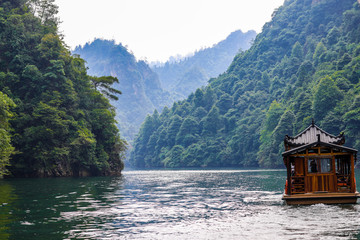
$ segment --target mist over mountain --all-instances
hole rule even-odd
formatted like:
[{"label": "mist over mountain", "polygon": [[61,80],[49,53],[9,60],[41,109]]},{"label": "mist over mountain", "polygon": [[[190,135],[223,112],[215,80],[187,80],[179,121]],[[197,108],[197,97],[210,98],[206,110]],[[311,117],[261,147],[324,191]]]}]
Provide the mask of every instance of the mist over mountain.
[{"label": "mist over mountain", "polygon": [[[288,0],[272,14],[272,20],[264,25],[262,32],[258,34],[252,46],[249,50],[237,54],[227,71],[216,78],[211,79],[206,87],[199,88],[184,100],[176,102],[171,108],[165,108],[161,114],[157,113],[147,117],[136,140],[130,161],[137,168],[162,167],[172,168],[187,167],[284,167],[281,154],[284,150],[283,141],[285,134],[293,136],[310,125],[313,118],[318,126],[332,134],[345,133],[348,146],[360,149],[360,6],[357,0]],[[177,85],[170,81],[166,87],[170,89]],[[200,74],[193,79],[202,78]]]},{"label": "mist over mountain", "polygon": [[[251,40],[257,35],[253,30],[246,33],[237,31],[230,34],[227,39],[215,45],[211,48],[207,48],[194,53],[194,55],[178,62],[166,63],[161,67],[159,66],[150,68],[148,63],[144,61],[137,61],[134,55],[125,47],[121,44],[117,44],[112,40],[97,39],[92,42],[76,48],[73,53],[79,55],[86,60],[89,74],[95,76],[110,75],[118,78],[119,84],[115,83],[114,87],[122,92],[118,101],[111,101],[112,105],[116,107],[118,125],[122,135],[129,143],[133,140],[146,116],[153,113],[156,110],[161,112],[164,106],[171,106],[176,99],[183,98],[201,86],[206,85],[211,76],[216,76],[226,70],[234,56],[242,49],[249,47]],[[168,80],[160,81],[159,74],[162,76],[171,76]],[[171,73],[175,73],[176,82],[171,83],[172,80]]]},{"label": "mist over mountain", "polygon": [[202,49],[190,56],[178,59],[170,58],[170,60],[163,64],[153,64],[151,69],[158,74],[163,88],[173,93],[177,100],[184,98],[201,86],[205,86],[210,78],[215,77],[227,70],[235,55],[241,51],[244,51],[250,48],[252,41],[256,36],[256,32],[252,30],[245,33],[238,29],[237,31],[233,32],[224,40],[208,48]]},{"label": "mist over mountain", "polygon": [[173,101],[170,93],[162,89],[160,82],[156,73],[151,70],[146,62],[142,61],[137,61],[133,54],[128,51],[125,47],[110,40],[97,39],[92,42],[76,48],[72,53],[78,54],[86,60],[89,74],[95,76],[110,75],[118,78],[119,82],[113,86],[122,92],[118,101],[112,101],[112,105],[116,108],[116,117],[120,131],[123,137],[131,142],[137,133],[140,126],[147,114],[153,113],[156,108],[160,112],[164,106],[172,104]]}]

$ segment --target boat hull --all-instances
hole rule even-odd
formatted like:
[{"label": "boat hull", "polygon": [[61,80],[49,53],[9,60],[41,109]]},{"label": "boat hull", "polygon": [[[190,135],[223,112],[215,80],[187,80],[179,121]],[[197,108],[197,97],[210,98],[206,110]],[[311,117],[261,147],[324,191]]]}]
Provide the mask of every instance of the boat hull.
[{"label": "boat hull", "polygon": [[312,193],[300,194],[288,195],[284,194],[282,199],[289,205],[302,205],[317,204],[321,203],[326,204],[355,204],[360,196],[360,195],[357,191],[356,193]]}]

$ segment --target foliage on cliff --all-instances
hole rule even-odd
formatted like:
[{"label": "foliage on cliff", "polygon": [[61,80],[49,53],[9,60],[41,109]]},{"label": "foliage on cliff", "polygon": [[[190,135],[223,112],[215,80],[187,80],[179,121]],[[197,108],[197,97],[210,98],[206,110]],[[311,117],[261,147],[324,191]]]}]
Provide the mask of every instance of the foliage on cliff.
[{"label": "foliage on cliff", "polygon": [[56,17],[57,9],[52,0],[5,0],[0,2],[0,89],[2,98],[7,96],[13,100],[4,99],[11,105],[17,104],[12,110],[14,116],[10,121],[11,129],[11,143],[17,153],[11,157],[9,170],[13,176],[64,176],[89,174],[94,175],[118,174],[123,167],[121,156],[125,148],[125,142],[121,140],[115,124],[115,112],[109,101],[97,90],[92,77],[88,76],[83,59],[72,56],[66,47],[57,31],[58,18]]},{"label": "foliage on cliff", "polygon": [[263,30],[256,38],[252,47],[248,50],[237,55],[226,72],[218,77],[210,80],[209,86],[198,89],[185,100],[177,102],[170,108],[165,108],[161,114],[157,112],[147,118],[143,124],[130,159],[133,165],[140,168],[155,167],[248,167],[252,166],[269,167],[282,167],[281,153],[283,149],[283,139],[285,134],[294,135],[308,126],[313,118],[320,127],[333,134],[345,133],[348,146],[360,149],[360,12],[359,3],[355,0],[288,0],[272,14],[272,20],[264,25]]},{"label": "foliage on cliff", "polygon": [[15,107],[15,105],[13,101],[0,91],[0,179],[4,175],[8,173],[7,168],[5,167],[9,166],[9,163],[10,157],[13,153],[14,152],[14,148],[11,144],[11,138],[9,121],[10,119],[13,115],[11,112],[11,108]]},{"label": "foliage on cliff", "polygon": [[92,42],[86,44],[82,47],[78,47],[72,52],[78,54],[86,60],[89,73],[96,76],[109,75],[116,77],[120,81],[112,86],[116,89],[121,89],[122,95],[118,101],[111,101],[112,105],[117,109],[117,118],[118,126],[124,138],[131,143],[138,131],[142,123],[147,115],[152,113],[156,109],[161,110],[166,105],[173,103],[172,98],[168,92],[163,90],[157,76],[144,61],[137,61],[132,53],[128,51],[126,47],[109,40],[96,39]]}]

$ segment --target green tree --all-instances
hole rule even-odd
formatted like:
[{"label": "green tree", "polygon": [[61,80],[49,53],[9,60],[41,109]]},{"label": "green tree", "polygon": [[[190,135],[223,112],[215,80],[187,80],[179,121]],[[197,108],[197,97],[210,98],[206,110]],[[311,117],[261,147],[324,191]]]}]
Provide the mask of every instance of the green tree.
[{"label": "green tree", "polygon": [[167,136],[167,140],[168,146],[174,146],[176,141],[176,137],[179,131],[183,121],[181,117],[177,115],[175,115],[170,119],[171,123],[170,123]]},{"label": "green tree", "polygon": [[60,19],[56,16],[58,12],[58,7],[59,6],[55,5],[55,0],[28,0],[27,3],[28,3],[32,13],[33,14],[38,17],[43,25],[47,27],[47,29],[52,30],[56,29],[58,24],[60,23]]},{"label": "green tree", "polygon": [[330,76],[325,76],[327,77],[322,78],[317,86],[315,90],[315,94],[314,98],[313,107],[314,115],[315,119],[321,120],[325,117],[327,113],[333,109],[338,103],[338,102],[342,100],[343,96],[342,92],[340,91],[333,80]]},{"label": "green tree", "polygon": [[203,133],[207,134],[215,134],[221,127],[222,122],[218,107],[214,106],[210,111],[206,117],[204,118],[203,127]]},{"label": "green tree", "polygon": [[182,166],[182,163],[183,155],[185,151],[184,147],[183,147],[179,145],[175,145],[166,155],[166,157],[163,161],[164,166],[166,167],[173,168],[177,168]]},{"label": "green tree", "polygon": [[191,117],[187,117],[189,118],[185,118],[180,127],[179,131],[176,136],[176,143],[179,144],[184,144],[185,147],[189,146],[191,144],[195,141],[196,137],[194,136],[197,135],[199,131],[199,125],[197,121]]},{"label": "green tree", "polygon": [[324,42],[319,42],[316,47],[313,57],[315,64],[318,65],[320,63],[324,62],[325,60],[327,48],[326,47],[323,43]]},{"label": "green tree", "polygon": [[233,103],[233,99],[229,94],[225,93],[226,94],[221,95],[216,105],[218,107],[221,114],[224,114],[232,107]]},{"label": "green tree", "polygon": [[188,166],[219,167],[233,166],[242,167],[284,167],[281,154],[284,149],[284,136],[296,134],[308,127],[314,117],[318,125],[334,134],[345,130],[349,146],[359,147],[357,99],[360,91],[359,84],[359,43],[358,24],[360,17],[360,8],[353,0],[310,1],[287,1],[273,16],[272,21],[266,24],[248,51],[239,53],[234,59],[228,70],[216,78],[210,79],[209,85],[197,91],[186,99],[174,105],[161,120],[159,127],[154,129],[154,133],[161,131],[161,136],[170,136],[169,131],[173,118],[178,114],[184,119],[194,117],[199,124],[198,136],[193,135],[183,129],[179,131],[180,120],[175,132],[172,128],[172,135],[178,134],[176,151],[171,153],[179,154],[174,158],[169,153],[174,146],[159,140],[160,145],[155,147],[158,161],[169,160],[168,166],[184,167]]},{"label": "green tree", "polygon": [[277,125],[280,118],[284,111],[284,108],[281,103],[278,103],[275,99],[271,104],[266,114],[266,119],[264,123],[264,130],[268,132],[272,132],[275,128]]},{"label": "green tree", "polygon": [[360,133],[360,96],[358,95],[356,96],[355,96],[354,100],[348,111],[347,111],[343,117],[346,124],[346,134],[350,137],[351,137],[355,148],[359,149],[360,147],[360,137],[359,139]]},{"label": "green tree", "polygon": [[115,88],[114,88],[111,86],[115,83],[119,83],[119,80],[115,77],[109,76],[105,76],[99,77],[91,76],[90,79],[96,91],[97,90],[98,90],[107,97],[112,100],[116,100],[120,99],[114,94],[121,94],[123,93]]},{"label": "green tree", "polygon": [[298,59],[299,60],[303,59],[303,49],[300,43],[298,42],[296,42],[293,46],[291,53],[291,57],[294,58]]},{"label": "green tree", "polygon": [[202,90],[201,89],[197,89],[195,92],[194,101],[194,103],[196,107],[200,107],[204,105],[204,94]]},{"label": "green tree", "polygon": [[327,43],[330,44],[336,44],[339,38],[341,33],[340,31],[337,27],[333,27],[335,28],[332,28],[329,32],[327,36]]},{"label": "green tree", "polygon": [[298,82],[296,83],[297,87],[300,87],[304,85],[304,83],[307,83],[311,81],[312,75],[313,74],[315,70],[313,66],[312,62],[308,61],[304,61],[300,66],[297,73],[298,78]]},{"label": "green tree", "polygon": [[[98,91],[92,85],[85,66],[85,61],[76,56],[72,56],[62,40],[62,36],[58,34],[58,28],[57,7],[52,0],[16,0],[8,1],[0,1],[0,90],[8,95],[16,104],[13,117],[10,122],[12,128],[11,143],[16,150],[16,154],[11,157],[10,164],[7,168],[13,176],[58,176],[119,174],[123,167],[122,160],[126,145],[120,137],[115,124],[115,113],[108,100]],[[1,146],[8,149],[11,154],[9,129],[3,129]],[[4,166],[9,164],[1,165],[1,172]]]},{"label": "green tree", "polygon": [[296,119],[296,117],[292,110],[286,110],[282,115],[276,127],[273,132],[274,141],[280,145],[283,145],[283,140],[285,135],[287,135],[291,136],[294,134],[294,130]]},{"label": "green tree", "polygon": [[6,167],[9,166],[10,162],[9,164],[10,157],[14,152],[14,148],[11,144],[11,138],[9,121],[12,116],[13,118],[13,115],[10,109],[15,107],[15,106],[14,102],[6,95],[1,92],[0,93],[0,178],[1,178],[6,174],[8,174],[8,171]]},{"label": "green tree", "polygon": [[259,150],[257,154],[257,160],[260,166],[267,167],[274,167],[273,162],[279,157],[274,150],[274,144],[278,143],[274,139],[274,134],[277,127],[284,113],[285,109],[281,104],[274,100],[271,104],[267,112],[263,127],[261,131],[260,140],[261,144]]},{"label": "green tree", "polygon": [[212,107],[215,102],[216,102],[217,98],[215,93],[212,87],[211,86],[207,86],[204,95],[203,99],[204,97],[204,108],[209,111]]}]

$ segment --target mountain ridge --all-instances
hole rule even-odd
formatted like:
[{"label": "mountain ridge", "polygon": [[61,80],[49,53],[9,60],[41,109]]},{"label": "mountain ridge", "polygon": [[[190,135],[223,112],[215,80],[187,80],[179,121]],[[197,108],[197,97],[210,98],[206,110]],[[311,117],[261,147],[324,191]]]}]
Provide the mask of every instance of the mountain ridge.
[{"label": "mountain ridge", "polygon": [[169,168],[190,167],[255,167],[276,168],[283,167],[281,153],[284,148],[282,140],[286,134],[293,135],[308,126],[314,117],[318,126],[330,133],[337,134],[343,131],[347,138],[347,144],[356,148],[360,148],[360,82],[360,12],[359,3],[354,0],[330,0],[313,2],[312,0],[288,0],[272,14],[272,20],[264,25],[262,32],[258,34],[251,48],[237,55],[225,73],[211,79],[208,86],[199,88],[185,99],[177,102],[169,109],[165,108],[162,113],[147,117],[135,142],[130,161],[136,168],[163,167]]},{"label": "mountain ridge", "polygon": [[[211,47],[205,48],[194,52],[193,55],[183,58],[177,61],[168,61],[160,65],[152,65],[152,70],[158,74],[163,87],[167,90],[176,94],[178,100],[186,97],[197,88],[206,85],[208,80],[213,77],[216,77],[227,69],[234,57],[239,51],[246,50],[251,46],[251,41],[256,37],[256,32],[252,30],[244,33],[240,30],[238,30],[231,33],[223,40],[215,44]],[[198,81],[192,84],[191,77],[189,74],[191,72],[195,73],[194,69],[198,69],[196,74],[202,76]],[[178,88],[181,83],[185,83],[189,87],[182,89]]]},{"label": "mountain ridge", "polygon": [[161,88],[161,84],[157,76],[149,67],[145,61],[137,61],[134,55],[129,52],[128,49],[121,44],[116,44],[114,40],[95,39],[93,42],[85,44],[84,46],[75,48],[73,54],[78,54],[86,60],[89,74],[97,76],[106,74],[119,78],[119,83],[113,86],[122,91],[122,95],[120,96],[118,101],[113,101],[112,104],[117,110],[117,119],[120,130],[122,134],[130,143],[136,134],[138,129],[146,115],[152,113],[156,108],[160,111],[164,106],[172,103],[170,94],[165,91]]},{"label": "mountain ridge", "polygon": [[[156,111],[161,112],[165,106],[171,106],[178,99],[183,98],[189,94],[198,87],[206,84],[209,79],[209,73],[203,68],[198,66],[206,65],[206,63],[202,63],[204,56],[208,56],[208,52],[212,53],[217,59],[220,52],[227,48],[226,54],[222,54],[225,59],[232,59],[239,50],[237,46],[248,46],[252,37],[256,34],[253,30],[243,33],[239,30],[230,34],[225,40],[213,45],[213,48],[206,48],[195,53],[194,56],[184,59],[182,63],[190,62],[192,58],[196,60],[197,64],[186,64],[190,66],[181,76],[178,82],[171,91],[165,89],[156,72],[150,67],[148,63],[142,60],[137,60],[135,56],[125,47],[121,44],[116,44],[114,40],[97,39],[82,46],[79,46],[74,49],[73,54],[77,54],[86,60],[89,74],[94,76],[109,75],[119,78],[119,83],[115,83],[113,86],[123,92],[118,101],[111,101],[117,110],[117,116],[118,126],[123,137],[131,144],[146,116]],[[213,62],[222,63],[222,70],[216,70],[223,72],[228,67],[222,58]]]}]

